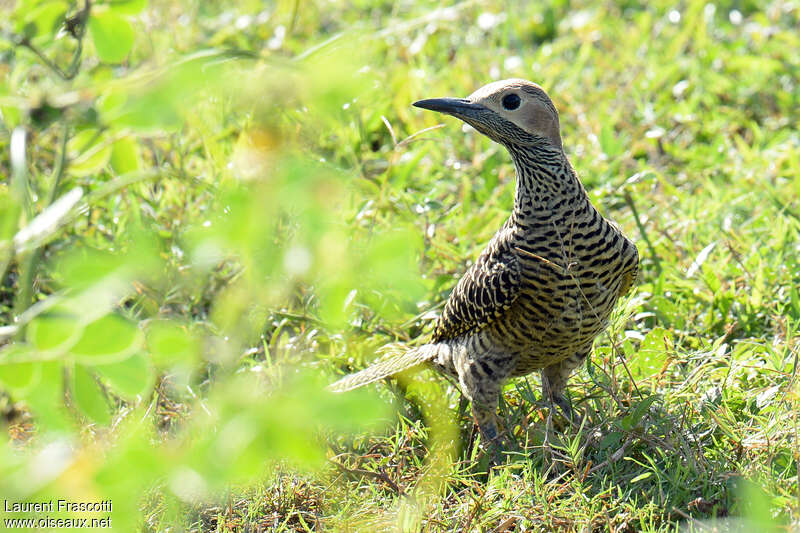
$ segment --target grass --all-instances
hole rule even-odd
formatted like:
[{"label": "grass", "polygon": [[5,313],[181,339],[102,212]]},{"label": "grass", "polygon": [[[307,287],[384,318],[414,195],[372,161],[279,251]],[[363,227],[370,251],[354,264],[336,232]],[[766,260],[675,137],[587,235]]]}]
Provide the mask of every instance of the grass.
[{"label": "grass", "polygon": [[[147,332],[147,352],[158,369],[154,392],[134,400],[106,387],[116,421],[139,409],[155,417],[155,437],[161,444],[205,442],[201,433],[181,442],[181,431],[207,407],[220,414],[206,434],[233,441],[241,434],[218,429],[241,409],[266,430],[293,431],[290,418],[262,421],[256,398],[240,405],[223,385],[235,375],[254,375],[271,390],[288,381],[298,366],[329,379],[365,366],[385,343],[423,338],[458,277],[504,221],[513,202],[514,171],[505,150],[455,122],[410,108],[410,101],[435,96],[465,96],[491,79],[523,76],[546,87],[560,112],[564,147],[596,206],[637,242],[643,263],[635,292],[619,304],[607,333],[598,338],[592,358],[571,379],[568,393],[584,420],[580,428],[557,421],[558,431],[544,436],[547,409],[540,404],[538,375],[507,384],[500,413],[513,447],[506,464],[487,475],[473,428],[452,385],[431,371],[371,386],[372,401],[397,409],[380,427],[308,431],[323,443],[322,462],[308,469],[268,447],[250,449],[253,469],[198,497],[187,497],[166,474],[141,488],[142,530],[159,532],[175,521],[189,531],[278,531],[399,529],[433,531],[787,531],[800,524],[797,363],[800,319],[800,133],[799,8],[792,3],[553,3],[467,2],[451,5],[345,1],[324,5],[277,3],[272,11],[247,2],[225,8],[201,2],[163,1],[152,4],[132,21],[140,31],[130,59],[115,71],[88,57],[74,86],[56,77],[18,46],[6,45],[1,166],[11,176],[10,148],[14,105],[31,133],[30,208],[34,214],[46,209],[48,193],[79,185],[90,195],[87,206],[37,250],[43,265],[26,286],[24,253],[12,258],[0,293],[5,323],[19,316],[17,295],[32,288],[31,300],[42,302],[83,280],[60,261],[76,249],[139,253],[138,228],[149,230],[162,270],[139,279],[136,292],[120,299],[119,312]],[[54,187],[61,134],[87,131],[82,113],[102,109],[106,81],[172,65],[175,58],[211,47],[251,53],[275,69],[319,45],[319,73],[294,86],[267,78],[222,79],[224,98],[210,99],[204,85],[170,128],[140,129],[133,122],[101,130],[118,154],[97,166],[73,139],[69,173]],[[191,332],[204,344],[190,374],[160,367],[152,325],[163,322]],[[1,398],[12,443],[45,441],[35,402]],[[196,247],[206,220],[240,248],[203,260]],[[88,100],[69,104],[55,122],[37,120],[62,93],[83,88]],[[132,138],[139,175],[121,172],[119,138]],[[210,482],[216,474],[201,458],[221,453],[212,441],[207,455],[179,458]],[[115,433],[80,417],[83,439]],[[77,386],[66,393],[71,404],[93,411]],[[287,177],[245,181],[253,168]],[[168,92],[184,82],[179,73],[159,87]],[[263,410],[292,407],[278,398]],[[450,450],[452,462],[427,461]],[[101,383],[117,383],[100,371]]]}]

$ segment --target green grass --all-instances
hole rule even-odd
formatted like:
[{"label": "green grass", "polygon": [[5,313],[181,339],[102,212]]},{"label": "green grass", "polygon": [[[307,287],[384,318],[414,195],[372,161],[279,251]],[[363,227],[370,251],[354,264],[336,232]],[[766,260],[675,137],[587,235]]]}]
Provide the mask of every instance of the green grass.
[{"label": "green grass", "polygon": [[[121,11],[94,5],[95,24],[130,24],[136,34],[129,50],[89,33],[74,79],[64,79],[20,42],[25,31],[34,31],[29,42],[62,70],[69,66],[77,41],[56,34],[24,1],[0,27],[0,156],[4,277],[0,297],[2,325],[21,325],[2,337],[0,403],[7,435],[0,455],[0,493],[21,500],[78,494],[83,499],[114,497],[119,530],[256,531],[360,530],[454,531],[786,531],[800,527],[797,358],[800,347],[800,33],[800,8],[788,2],[570,3],[463,2],[441,9],[436,3],[343,1],[224,4],[166,0]],[[499,413],[513,444],[506,464],[487,475],[471,420],[450,382],[427,370],[337,398],[320,392],[320,384],[367,365],[385,343],[423,339],[457,279],[507,217],[513,201],[514,171],[506,151],[457,122],[409,106],[420,97],[465,96],[488,81],[509,76],[531,79],[547,89],[559,110],[565,150],[597,207],[637,243],[643,261],[636,290],[618,305],[608,332],[598,338],[592,358],[571,379],[568,393],[584,424],[573,428],[560,419],[545,441],[547,410],[540,402],[538,375],[507,384]],[[23,247],[11,243],[16,232],[75,186],[84,196],[47,234]],[[61,472],[35,482],[25,475],[44,446],[66,438],[75,450]],[[26,165],[11,160],[13,131],[27,131]],[[66,166],[58,170],[65,137]]]}]

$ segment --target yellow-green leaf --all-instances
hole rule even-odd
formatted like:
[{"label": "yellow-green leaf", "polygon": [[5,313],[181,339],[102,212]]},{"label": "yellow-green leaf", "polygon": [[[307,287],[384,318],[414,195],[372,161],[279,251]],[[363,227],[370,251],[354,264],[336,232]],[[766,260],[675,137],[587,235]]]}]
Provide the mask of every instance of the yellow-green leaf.
[{"label": "yellow-green leaf", "polygon": [[108,425],[111,420],[111,415],[109,403],[105,395],[97,383],[93,375],[89,372],[87,368],[81,365],[75,365],[72,372],[71,394],[74,405],[90,419],[102,425]]},{"label": "yellow-green leaf", "polygon": [[48,313],[36,317],[28,326],[26,330],[26,338],[38,351],[48,352],[67,350],[80,338],[82,325],[76,316],[64,313]]},{"label": "yellow-green leaf", "polygon": [[82,176],[94,173],[104,167],[108,162],[111,155],[111,147],[104,139],[97,129],[91,128],[82,131],[77,134],[71,139],[67,145],[68,155],[70,159],[69,171],[73,174],[78,176]]},{"label": "yellow-green leaf", "polygon": [[89,31],[94,42],[97,53],[101,60],[110,63],[118,63],[123,61],[131,51],[134,39],[134,32],[129,22],[114,11],[106,10],[97,10],[92,12],[89,22]]},{"label": "yellow-green leaf", "polygon": [[153,371],[146,357],[140,352],[122,361],[105,365],[98,365],[93,368],[104,378],[115,392],[131,400],[137,396],[145,396],[150,390],[154,382]]},{"label": "yellow-green leaf", "polygon": [[140,155],[139,146],[133,137],[125,137],[116,141],[112,146],[111,161],[111,166],[117,174],[124,174],[128,172],[137,171],[140,167]]},{"label": "yellow-green leaf", "polygon": [[147,0],[115,0],[109,4],[109,8],[115,13],[122,15],[135,15],[141,12],[147,5]]},{"label": "yellow-green leaf", "polygon": [[45,2],[29,11],[26,15],[24,19],[26,23],[33,23],[36,27],[36,35],[46,34],[55,35],[69,7],[67,3],[63,1],[52,1],[50,2]]},{"label": "yellow-green leaf", "polygon": [[70,351],[74,355],[82,362],[88,364],[100,364],[120,361],[140,348],[142,335],[136,324],[119,315],[113,313],[104,316],[97,320],[86,325],[80,338]]},{"label": "yellow-green leaf", "polygon": [[0,353],[0,388],[4,388],[13,392],[21,393],[37,383],[40,378],[40,363],[28,360],[32,354],[29,346],[22,344],[12,344],[5,347]]}]

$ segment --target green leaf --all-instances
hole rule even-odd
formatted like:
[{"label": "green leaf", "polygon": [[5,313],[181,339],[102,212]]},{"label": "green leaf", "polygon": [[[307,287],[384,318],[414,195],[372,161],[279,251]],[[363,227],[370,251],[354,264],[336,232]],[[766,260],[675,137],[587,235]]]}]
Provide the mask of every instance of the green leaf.
[{"label": "green leaf", "polygon": [[111,156],[112,148],[105,140],[103,135],[96,128],[90,128],[81,131],[77,134],[68,142],[67,149],[70,160],[69,171],[76,176],[83,176],[92,174],[103,168],[108,162]]},{"label": "green leaf", "polygon": [[89,31],[94,42],[97,53],[102,61],[110,63],[118,63],[123,61],[131,51],[134,39],[134,32],[129,22],[111,10],[93,10],[89,22]]},{"label": "green leaf", "polygon": [[8,131],[10,131],[21,124],[23,115],[21,107],[10,105],[0,105],[0,112],[2,112],[3,120]]},{"label": "green leaf", "polygon": [[137,325],[119,315],[111,313],[85,326],[81,339],[72,348],[70,352],[86,364],[100,364],[118,361],[135,352],[140,348],[142,335]]},{"label": "green leaf", "polygon": [[651,395],[638,403],[632,413],[622,419],[621,422],[623,429],[630,430],[637,426],[647,412],[652,404],[658,399],[658,395]]},{"label": "green leaf", "polygon": [[111,161],[111,166],[117,174],[123,174],[134,171],[139,170],[140,166],[140,157],[139,146],[133,137],[125,137],[116,141],[112,146]]},{"label": "green leaf", "polygon": [[183,363],[194,363],[198,359],[200,351],[200,345],[197,339],[186,327],[174,322],[163,320],[158,320],[148,323],[146,335],[148,349],[154,363],[160,366],[166,366]]},{"label": "green leaf", "polygon": [[779,527],[779,523],[773,516],[773,509],[777,508],[771,500],[773,499],[759,483],[745,479],[741,479],[737,488],[737,499],[736,503],[748,520],[749,530],[764,533],[776,533],[779,531],[785,531],[785,528]]},{"label": "green leaf", "polygon": [[98,283],[106,283],[113,279],[128,284],[135,279],[154,278],[163,274],[163,260],[159,257],[158,236],[140,229],[134,225],[130,225],[125,228],[125,240],[117,239],[114,251],[89,247],[76,247],[58,258],[53,269],[58,275],[56,279],[61,287],[73,289],[86,289]]},{"label": "green leaf", "polygon": [[58,259],[55,270],[60,276],[60,281],[64,286],[74,290],[85,289],[107,277],[118,273],[125,265],[125,258],[105,250],[81,247],[71,251]]},{"label": "green leaf", "polygon": [[147,0],[112,0],[108,5],[112,12],[122,15],[138,15],[147,5]]},{"label": "green leaf", "polygon": [[673,338],[670,332],[660,327],[657,327],[650,331],[641,343],[637,352],[630,362],[630,369],[635,378],[651,376],[661,371],[668,357],[667,348],[667,343]]},{"label": "green leaf", "polygon": [[93,375],[83,365],[75,365],[72,372],[71,392],[71,396],[74,403],[88,418],[102,425],[108,425],[111,420],[110,406],[105,395],[97,383]]},{"label": "green leaf", "polygon": [[0,363],[0,383],[9,390],[18,392],[23,391],[35,383],[38,378],[39,364],[30,362],[28,363],[16,363],[6,364]]},{"label": "green leaf", "polygon": [[598,447],[602,450],[605,450],[612,447],[616,449],[621,441],[623,433],[617,431],[613,431],[604,436]]},{"label": "green leaf", "polygon": [[98,374],[107,380],[112,389],[121,396],[130,399],[134,399],[138,396],[145,396],[149,393],[154,381],[153,371],[148,362],[147,358],[140,352],[122,361],[106,365],[98,365],[94,367]]},{"label": "green leaf", "polygon": [[37,316],[28,326],[26,332],[26,339],[38,350],[44,352],[66,351],[80,338],[82,331],[82,325],[79,319],[72,314],[53,312]]},{"label": "green leaf", "polygon": [[39,378],[31,384],[31,388],[25,391],[24,398],[34,415],[37,423],[43,430],[58,430],[68,432],[74,431],[74,425],[72,424],[64,405],[64,371],[63,364],[59,361],[44,361],[38,364],[38,370]]},{"label": "green leaf", "polygon": [[124,91],[112,86],[109,91],[105,93],[96,100],[96,107],[104,119],[108,119],[108,115],[111,114],[123,106],[127,100],[127,95]]},{"label": "green leaf", "polygon": [[126,96],[124,105],[104,113],[103,119],[118,126],[127,126],[138,130],[171,129],[180,127],[183,123],[182,115],[184,111],[192,112],[192,103],[198,101],[198,91],[211,87],[223,80],[229,79],[230,74],[219,60],[220,56],[217,52],[202,52],[185,58],[172,64],[159,75],[151,78],[144,84],[137,84]]},{"label": "green leaf", "polygon": [[30,10],[26,15],[24,19],[26,23],[31,23],[36,26],[35,35],[49,34],[52,35],[56,34],[64,18],[69,6],[66,2],[60,1],[53,1],[51,2],[46,2]]},{"label": "green leaf", "polygon": [[27,345],[13,344],[5,347],[0,353],[0,385],[5,388],[13,392],[22,393],[37,383],[40,378],[40,363],[31,361],[26,361],[32,354],[30,349]]}]

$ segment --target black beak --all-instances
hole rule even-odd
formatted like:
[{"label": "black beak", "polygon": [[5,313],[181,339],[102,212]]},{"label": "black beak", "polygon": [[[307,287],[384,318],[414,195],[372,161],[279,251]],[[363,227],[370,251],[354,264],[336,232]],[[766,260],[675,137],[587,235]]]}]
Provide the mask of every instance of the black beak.
[{"label": "black beak", "polygon": [[479,114],[487,111],[487,108],[481,105],[473,103],[466,99],[456,98],[434,98],[430,99],[426,99],[414,102],[413,105],[416,107],[444,113],[463,119],[468,118],[477,118]]}]

